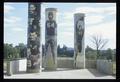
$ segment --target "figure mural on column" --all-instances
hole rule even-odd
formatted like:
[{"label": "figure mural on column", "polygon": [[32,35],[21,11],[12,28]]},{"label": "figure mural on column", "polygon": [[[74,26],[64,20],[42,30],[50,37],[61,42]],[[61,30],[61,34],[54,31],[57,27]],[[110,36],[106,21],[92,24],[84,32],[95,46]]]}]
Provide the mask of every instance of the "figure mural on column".
[{"label": "figure mural on column", "polygon": [[74,52],[74,56],[75,60],[74,58],[74,64],[75,68],[85,68],[85,56],[84,41],[84,16],[86,16],[82,13],[78,13],[74,14],[74,49],[75,47]]},{"label": "figure mural on column", "polygon": [[[76,22],[76,40],[78,44],[77,45],[77,49],[79,50],[76,50],[80,53],[81,53],[82,47],[82,41],[84,33],[84,29],[82,25],[83,25],[83,22],[81,22],[85,19],[82,17]],[[76,57],[77,57],[78,54],[76,54]],[[76,59],[76,58],[75,58],[75,59]]]},{"label": "figure mural on column", "polygon": [[[55,45],[54,40],[50,39],[47,41],[46,47],[47,49],[45,50],[49,50],[48,49],[50,45],[50,49],[53,49],[51,51],[53,59],[55,58],[54,45]],[[55,62],[54,61],[54,63],[55,63]]]},{"label": "figure mural on column", "polygon": [[47,30],[46,28],[47,32],[47,35],[55,35],[55,28],[57,27],[56,22],[57,21],[53,20],[53,12],[49,12],[48,15],[48,20],[46,22],[46,26]]},{"label": "figure mural on column", "polygon": [[[53,12],[49,12],[48,15],[48,20],[46,22],[46,27],[47,35],[52,36],[56,35],[55,34],[55,28],[57,27],[56,23],[57,22],[53,20]],[[47,39],[49,40],[45,43],[47,43],[46,46],[47,49],[45,50],[48,50],[48,46],[49,44],[52,50],[51,51],[51,52],[53,55],[52,54],[54,60],[55,55],[54,57],[55,54],[54,51],[54,47],[55,43],[53,39],[51,38],[52,39]]]},{"label": "figure mural on column", "polygon": [[40,68],[40,3],[29,3],[28,14],[28,22],[29,20],[28,25],[28,36],[27,51],[27,71],[30,72],[39,72]]},{"label": "figure mural on column", "polygon": [[56,13],[56,9],[54,8],[47,8],[46,11],[46,19],[45,28],[46,26],[45,32],[46,30],[45,35],[45,56],[46,60],[45,64],[46,62],[45,69],[56,69],[56,64],[57,58],[56,60],[57,54],[57,50],[56,52],[57,48],[57,32],[56,34],[57,30],[56,31],[57,27],[57,26],[55,18]]}]

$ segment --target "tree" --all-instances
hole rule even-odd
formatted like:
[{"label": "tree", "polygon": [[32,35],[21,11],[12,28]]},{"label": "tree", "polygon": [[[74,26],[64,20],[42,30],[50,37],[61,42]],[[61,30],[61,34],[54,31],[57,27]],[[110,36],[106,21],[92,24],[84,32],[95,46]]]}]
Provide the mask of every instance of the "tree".
[{"label": "tree", "polygon": [[114,62],[115,60],[116,62],[116,49],[113,49],[113,58],[112,56]]},{"label": "tree", "polygon": [[12,59],[19,58],[19,54],[18,50],[14,47],[13,48],[12,44],[6,44],[8,43],[4,44],[4,59]]},{"label": "tree", "polygon": [[67,52],[67,46],[65,45],[63,45],[63,52],[65,56]]},{"label": "tree", "polygon": [[24,58],[22,57],[26,57],[27,52],[26,51],[26,46],[22,43],[20,43],[16,46],[14,47],[17,49],[20,56],[20,57]]},{"label": "tree", "polygon": [[86,50],[85,48],[85,52],[92,51],[93,51],[93,49],[87,45]]},{"label": "tree", "polygon": [[85,55],[86,59],[96,60],[96,54],[95,50],[88,46],[87,46],[85,50]]},{"label": "tree", "polygon": [[60,54],[60,45],[58,45],[57,48],[57,53]]},{"label": "tree", "polygon": [[109,59],[115,61],[115,55],[114,50],[113,50],[109,48],[108,48],[106,52],[106,56],[108,60]]},{"label": "tree", "polygon": [[97,54],[97,58],[99,58],[100,54],[100,50],[107,44],[108,40],[102,38],[102,36],[94,35],[93,35],[91,39],[91,40],[94,45],[96,49]]},{"label": "tree", "polygon": [[96,58],[97,55],[96,55],[95,51],[90,51],[86,52],[86,56],[85,54],[86,59],[96,60],[97,56]]}]

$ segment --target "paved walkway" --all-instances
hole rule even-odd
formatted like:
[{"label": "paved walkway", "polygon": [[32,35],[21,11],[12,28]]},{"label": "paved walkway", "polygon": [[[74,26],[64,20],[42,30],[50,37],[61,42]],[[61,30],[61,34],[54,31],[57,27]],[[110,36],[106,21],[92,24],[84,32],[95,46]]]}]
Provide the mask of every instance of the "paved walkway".
[{"label": "paved walkway", "polygon": [[96,69],[67,69],[63,68],[65,69],[61,68],[61,70],[59,67],[57,71],[45,71],[38,73],[27,73],[15,74],[11,76],[8,76],[4,75],[4,79],[117,79],[115,77],[98,72]]}]

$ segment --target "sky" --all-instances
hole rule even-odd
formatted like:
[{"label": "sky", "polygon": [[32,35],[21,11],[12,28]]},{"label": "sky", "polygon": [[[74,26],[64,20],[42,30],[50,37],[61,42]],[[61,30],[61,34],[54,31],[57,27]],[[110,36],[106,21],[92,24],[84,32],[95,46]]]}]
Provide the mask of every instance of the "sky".
[{"label": "sky", "polygon": [[[57,24],[57,44],[60,44],[61,48],[64,45],[68,46],[66,47],[70,47],[74,48],[74,14],[77,13],[84,13],[85,15],[85,48],[87,45],[93,48],[95,48],[93,44],[90,39],[91,39],[91,36],[98,35],[98,36],[102,36],[104,40],[105,39],[109,41],[103,49],[112,48],[110,49],[115,49],[116,47],[116,3],[42,3],[41,6],[41,40],[42,40],[41,44],[45,44],[45,9],[48,8],[57,8],[57,12],[56,16],[57,16],[56,20]],[[4,3],[4,43],[11,43],[15,46],[16,45],[18,45],[18,43],[22,43],[27,44],[27,37],[28,19],[28,3],[6,3],[8,2]]]}]

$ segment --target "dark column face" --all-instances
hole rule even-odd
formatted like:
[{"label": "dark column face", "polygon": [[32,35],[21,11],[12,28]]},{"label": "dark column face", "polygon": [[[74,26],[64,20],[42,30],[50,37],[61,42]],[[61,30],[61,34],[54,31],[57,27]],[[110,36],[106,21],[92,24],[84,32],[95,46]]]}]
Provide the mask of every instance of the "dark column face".
[{"label": "dark column face", "polygon": [[75,23],[74,28],[74,49],[75,47],[74,52],[74,56],[75,60],[74,58],[74,64],[75,68],[84,68],[85,66],[85,54],[84,49],[85,51],[84,46],[84,14],[82,13],[76,13],[74,16],[74,25]]},{"label": "dark column face", "polygon": [[[77,48],[77,50],[80,54],[82,50],[82,41],[84,34],[83,21],[84,21],[83,18],[83,17],[79,19],[78,20],[76,23],[76,38],[77,46],[76,44]],[[77,56],[79,54],[76,54],[76,58]]]},{"label": "dark column face", "polygon": [[27,71],[30,72],[39,72],[40,68],[40,3],[29,3],[28,12],[28,22],[29,20],[28,25],[28,39],[27,42],[28,40],[27,47]]},{"label": "dark column face", "polygon": [[55,31],[56,27],[57,27],[56,22],[53,18],[53,12],[48,12],[48,20],[46,22],[46,27],[47,35],[55,36],[53,35],[55,35]]},{"label": "dark column face", "polygon": [[56,18],[55,14],[56,16],[56,9],[54,8],[49,8],[47,9],[46,10],[46,19],[45,28],[46,26],[45,31],[46,31],[45,34],[45,69],[48,70],[55,70],[56,68],[57,54],[57,32],[56,34],[57,30],[57,26],[55,16]]}]

